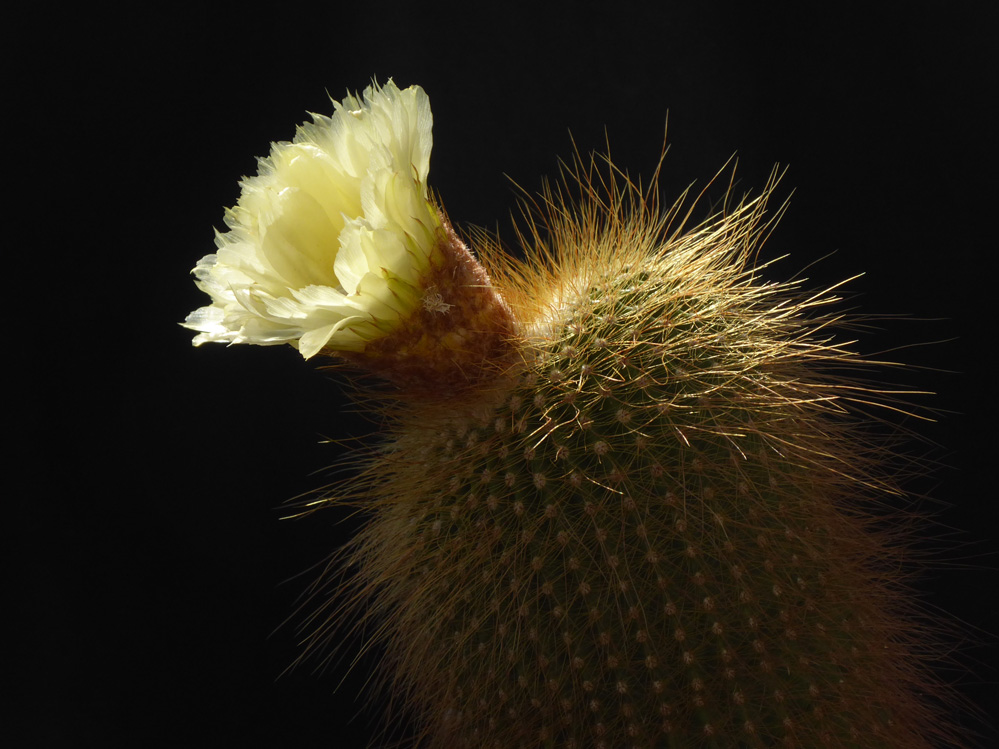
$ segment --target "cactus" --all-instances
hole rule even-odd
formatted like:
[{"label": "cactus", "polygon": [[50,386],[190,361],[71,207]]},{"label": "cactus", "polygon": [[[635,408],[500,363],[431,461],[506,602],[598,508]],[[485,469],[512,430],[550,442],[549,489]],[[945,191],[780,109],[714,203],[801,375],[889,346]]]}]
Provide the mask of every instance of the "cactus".
[{"label": "cactus", "polygon": [[[340,552],[338,569],[316,585],[322,624],[311,629],[310,646],[324,649],[354,627],[384,651],[380,685],[416,722],[421,747],[919,747],[953,739],[927,694],[944,693],[927,673],[924,639],[898,575],[905,531],[886,521],[882,502],[898,491],[884,463],[891,453],[866,410],[893,397],[844,377],[847,370],[871,365],[833,337],[835,290],[805,297],[793,284],[767,283],[752,260],[774,219],[765,212],[773,183],[758,197],[726,206],[701,226],[686,228],[681,201],[661,216],[656,194],[580,159],[562,189],[547,190],[522,236],[531,260],[511,261],[486,236],[475,238],[481,267],[456,236],[439,207],[431,241],[402,232],[410,254],[426,259],[405,290],[398,319],[384,312],[346,344],[322,349],[391,383],[366,389],[362,399],[384,419],[384,440],[362,457],[359,478],[303,509],[355,504],[369,515],[364,529]],[[244,335],[246,327],[210,333],[205,312],[187,324],[215,337]],[[379,266],[390,284],[403,274]],[[352,322],[329,323],[337,336]]]}]

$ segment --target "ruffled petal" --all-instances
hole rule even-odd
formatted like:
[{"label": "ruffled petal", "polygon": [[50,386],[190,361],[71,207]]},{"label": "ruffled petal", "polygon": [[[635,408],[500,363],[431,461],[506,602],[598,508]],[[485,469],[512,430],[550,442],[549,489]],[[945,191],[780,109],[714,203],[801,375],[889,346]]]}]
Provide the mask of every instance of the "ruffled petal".
[{"label": "ruffled petal", "polygon": [[366,342],[389,332],[421,303],[421,280],[432,264],[442,222],[428,196],[427,179],[432,143],[432,117],[428,98],[419,86],[399,90],[390,80],[384,87],[370,86],[361,97],[350,95],[335,104],[333,116],[312,115],[312,122],[300,125],[292,142],[274,143],[268,156],[258,160],[257,174],[242,181],[238,204],[224,214],[228,231],[216,233],[216,253],[204,256],[193,271],[198,287],[211,297],[212,303],[191,313],[182,325],[198,332],[193,343],[219,342],[271,345],[290,341],[308,358],[323,349],[362,351]]}]

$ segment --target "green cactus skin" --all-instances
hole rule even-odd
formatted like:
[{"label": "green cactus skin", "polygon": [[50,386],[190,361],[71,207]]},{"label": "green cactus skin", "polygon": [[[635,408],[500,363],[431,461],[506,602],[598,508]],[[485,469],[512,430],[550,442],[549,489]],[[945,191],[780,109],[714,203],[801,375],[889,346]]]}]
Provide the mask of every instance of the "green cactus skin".
[{"label": "green cactus skin", "polygon": [[953,739],[923,694],[940,692],[925,672],[924,633],[915,625],[896,570],[902,544],[876,508],[893,489],[883,470],[883,451],[860,411],[878,396],[835,373],[863,362],[826,332],[833,319],[818,308],[834,301],[830,292],[804,300],[790,285],[764,283],[749,262],[770,224],[763,220],[767,193],[687,233],[669,230],[627,185],[601,200],[584,176],[584,200],[575,204],[548,194],[546,230],[528,237],[551,262],[490,269],[520,323],[520,364],[488,385],[443,402],[393,400],[388,435],[355,485],[324,503],[356,502],[371,511],[371,521],[342,555],[355,574],[330,622],[314,635],[317,643],[355,626],[385,650],[382,685],[416,719],[421,747],[922,747]]}]

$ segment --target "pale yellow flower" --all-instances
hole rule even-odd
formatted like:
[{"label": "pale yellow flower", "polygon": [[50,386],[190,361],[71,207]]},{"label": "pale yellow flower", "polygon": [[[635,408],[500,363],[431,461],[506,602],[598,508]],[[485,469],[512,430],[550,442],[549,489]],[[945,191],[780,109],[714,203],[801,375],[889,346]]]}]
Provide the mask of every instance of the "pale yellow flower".
[{"label": "pale yellow flower", "polygon": [[198,286],[212,298],[212,303],[191,313],[182,325],[199,332],[193,344],[212,342],[271,344],[292,343],[307,359],[323,349],[362,352],[367,342],[384,336],[421,304],[424,294],[418,283],[432,263],[441,236],[441,220],[429,197],[426,181],[432,144],[432,118],[428,98],[420,86],[399,89],[391,80],[384,87],[370,86],[360,99],[352,95],[337,103],[332,117],[313,115],[313,122],[300,125],[292,142],[273,143],[269,156],[259,160],[258,174],[243,181],[237,205],[225,213],[226,233],[216,233],[217,253],[205,256],[194,270]]}]

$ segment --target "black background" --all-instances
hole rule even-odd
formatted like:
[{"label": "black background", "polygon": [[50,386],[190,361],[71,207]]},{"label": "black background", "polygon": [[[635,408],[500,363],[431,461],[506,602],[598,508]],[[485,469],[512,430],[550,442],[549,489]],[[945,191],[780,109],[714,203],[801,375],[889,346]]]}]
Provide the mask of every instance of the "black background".
[{"label": "black background", "polygon": [[993,129],[986,107],[997,91],[990,21],[975,10],[924,2],[757,7],[749,3],[554,3],[473,11],[428,4],[304,4],[166,11],[143,7],[23,19],[28,51],[15,65],[16,131],[8,141],[9,184],[24,201],[8,234],[30,300],[8,321],[15,368],[30,380],[10,397],[13,411],[31,408],[13,459],[26,478],[11,504],[27,512],[13,528],[14,618],[27,637],[12,643],[32,661],[20,692],[36,746],[363,746],[378,722],[354,700],[371,664],[314,675],[306,668],[278,678],[298,652],[293,628],[279,628],[309,577],[290,580],[341,544],[355,522],[333,512],[302,521],[281,521],[281,502],[335,480],[328,467],[345,449],[321,440],[363,438],[373,427],[348,411],[341,384],[288,348],[190,346],[191,333],[175,324],[205,301],[187,271],[213,248],[212,231],[271,141],[289,139],[307,111],[330,113],[329,97],[364,88],[373,76],[427,89],[436,119],[430,182],[458,225],[497,227],[510,242],[515,181],[533,193],[571,151],[603,149],[606,134],[617,164],[637,176],[652,174],[669,112],[669,149],[661,189],[669,197],[696,180],[701,186],[737,151],[739,189],[760,190],[776,163],[790,167],[778,197],[794,193],[788,214],[763,252],[765,259],[788,254],[773,276],[790,276],[803,269],[815,288],[861,272],[846,304],[872,314],[901,314],[861,344],[867,353],[905,346],[890,356],[915,366],[905,381],[939,394],[919,401],[944,413],[918,430],[942,446],[933,455],[944,464],[913,490],[932,494],[950,537],[937,541],[939,565],[919,581],[931,603],[965,622],[961,659],[975,670],[946,673],[986,712],[999,711],[995,667],[996,495],[993,391],[995,207]]}]

